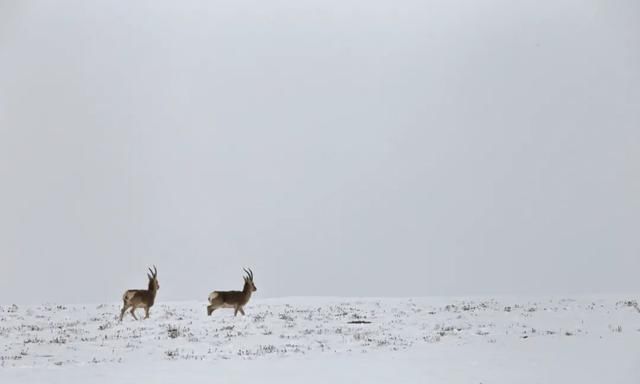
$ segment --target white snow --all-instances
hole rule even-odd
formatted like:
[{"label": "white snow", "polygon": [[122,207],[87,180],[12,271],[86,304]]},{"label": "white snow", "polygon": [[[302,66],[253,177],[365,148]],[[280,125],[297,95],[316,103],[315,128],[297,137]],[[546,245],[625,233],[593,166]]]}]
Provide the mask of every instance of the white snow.
[{"label": "white snow", "polygon": [[0,306],[0,383],[246,383],[250,381],[264,383],[403,383],[640,383],[640,310],[633,296],[619,297],[583,297],[574,299],[482,298],[456,299],[434,298],[394,299],[292,298],[251,301],[245,308],[247,316],[233,317],[233,310],[218,310],[208,318],[205,302],[158,303],[151,309],[151,319],[136,321],[128,314],[122,324],[117,321],[119,310],[118,304],[83,305]]}]

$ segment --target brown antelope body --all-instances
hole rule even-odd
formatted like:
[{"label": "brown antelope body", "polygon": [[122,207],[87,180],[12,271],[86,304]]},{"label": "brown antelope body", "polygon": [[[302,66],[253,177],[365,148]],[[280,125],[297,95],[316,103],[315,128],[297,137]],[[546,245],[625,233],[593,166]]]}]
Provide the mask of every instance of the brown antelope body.
[{"label": "brown antelope body", "polygon": [[149,273],[147,274],[149,281],[147,290],[127,290],[123,295],[123,306],[120,317],[121,322],[126,311],[126,310],[130,308],[130,312],[134,319],[138,320],[134,312],[136,308],[143,308],[145,311],[145,319],[149,317],[149,309],[153,306],[157,292],[159,289],[159,285],[157,277],[157,270],[154,265],[154,270],[149,269]]},{"label": "brown antelope body", "polygon": [[210,305],[207,306],[207,312],[209,316],[215,310],[221,308],[234,308],[234,316],[236,316],[239,311],[242,315],[245,315],[243,308],[249,301],[253,292],[258,291],[253,281],[253,273],[251,270],[243,269],[247,275],[244,278],[244,286],[242,291],[213,291],[208,298]]}]

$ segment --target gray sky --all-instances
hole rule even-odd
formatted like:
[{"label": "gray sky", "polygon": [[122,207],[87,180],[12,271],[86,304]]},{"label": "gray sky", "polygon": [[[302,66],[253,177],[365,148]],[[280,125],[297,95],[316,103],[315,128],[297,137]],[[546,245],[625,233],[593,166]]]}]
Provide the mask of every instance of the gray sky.
[{"label": "gray sky", "polygon": [[146,287],[146,266],[158,265],[160,284],[159,300],[205,299],[210,290],[241,288],[241,266],[253,266],[260,297],[299,295],[409,296],[512,293],[525,294],[640,292],[640,1],[363,1],[28,1],[0,0],[0,303],[119,301],[124,288]]}]

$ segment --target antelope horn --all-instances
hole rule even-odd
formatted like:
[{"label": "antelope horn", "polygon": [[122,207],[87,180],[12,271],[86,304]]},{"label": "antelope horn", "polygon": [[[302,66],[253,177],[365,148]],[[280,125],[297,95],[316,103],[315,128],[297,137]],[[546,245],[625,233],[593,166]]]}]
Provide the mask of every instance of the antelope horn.
[{"label": "antelope horn", "polygon": [[247,274],[247,278],[248,276],[251,280],[252,277],[249,271],[245,268],[243,268],[243,271]]},{"label": "antelope horn", "polygon": [[251,269],[252,268],[249,268],[250,275],[252,280],[253,280],[253,275],[254,277],[253,272]]},{"label": "antelope horn", "polygon": [[155,265],[153,265],[154,271],[154,277],[158,276],[157,275],[157,269]]}]

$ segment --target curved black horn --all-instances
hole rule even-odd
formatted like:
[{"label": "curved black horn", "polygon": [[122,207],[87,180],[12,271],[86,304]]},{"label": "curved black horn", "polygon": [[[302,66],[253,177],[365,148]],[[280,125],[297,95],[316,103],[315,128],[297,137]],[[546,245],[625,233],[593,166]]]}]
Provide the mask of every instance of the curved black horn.
[{"label": "curved black horn", "polygon": [[153,265],[154,271],[154,277],[158,276],[157,275],[157,269],[155,265]]}]

